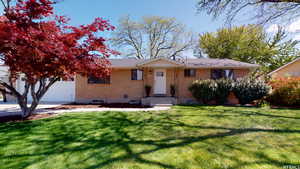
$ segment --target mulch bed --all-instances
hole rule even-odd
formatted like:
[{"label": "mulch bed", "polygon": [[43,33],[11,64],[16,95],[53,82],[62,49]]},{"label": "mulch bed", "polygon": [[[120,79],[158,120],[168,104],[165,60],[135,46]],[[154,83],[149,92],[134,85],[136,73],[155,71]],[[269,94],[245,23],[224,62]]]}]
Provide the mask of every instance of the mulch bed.
[{"label": "mulch bed", "polygon": [[35,120],[47,118],[52,117],[58,114],[48,113],[46,114],[34,114],[29,117],[25,119],[21,118],[23,117],[19,115],[12,116],[0,117],[0,123],[9,122],[19,122],[26,121]]},{"label": "mulch bed", "polygon": [[135,104],[121,103],[103,104],[79,104],[74,103],[70,104],[66,104],[51,108],[47,108],[47,110],[64,110],[80,108],[150,108],[149,106],[137,105]]}]

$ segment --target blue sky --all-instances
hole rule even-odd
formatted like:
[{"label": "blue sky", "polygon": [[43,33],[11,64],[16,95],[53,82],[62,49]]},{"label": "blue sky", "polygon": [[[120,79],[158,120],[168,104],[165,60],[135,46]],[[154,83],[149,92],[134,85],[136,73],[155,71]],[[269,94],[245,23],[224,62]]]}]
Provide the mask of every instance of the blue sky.
[{"label": "blue sky", "polygon": [[[112,25],[117,26],[119,19],[125,16],[129,15],[133,19],[138,21],[144,16],[158,16],[173,17],[186,26],[188,30],[193,32],[197,34],[201,33],[214,31],[219,28],[223,27],[224,22],[220,20],[213,20],[212,17],[204,13],[197,12],[196,4],[198,0],[63,0],[63,2],[58,3],[55,7],[56,13],[60,15],[64,15],[68,16],[71,20],[72,25],[86,24],[90,23],[97,17],[101,17],[107,20],[109,20]],[[192,50],[184,52],[184,56],[193,57]]]},{"label": "blue sky", "polygon": [[[195,33],[213,32],[220,28],[224,27],[224,18],[221,17],[217,20],[213,20],[212,16],[208,15],[203,12],[201,13],[197,12],[196,4],[198,0],[63,0],[63,2],[58,3],[55,7],[56,13],[60,15],[65,15],[69,17],[72,25],[87,24],[92,22],[97,17],[101,17],[110,21],[111,25],[117,26],[120,18],[129,15],[132,19],[137,20],[144,16],[156,16],[175,17],[180,22],[186,25],[189,31],[191,30]],[[250,17],[243,13],[238,16],[239,22],[235,22],[235,25],[246,24]],[[274,24],[267,28],[267,32],[271,34],[275,32],[278,25]],[[289,36],[300,41],[300,34],[293,34]],[[300,20],[297,20],[296,25],[292,28],[299,28],[300,24]],[[292,29],[287,26],[287,31],[293,33]],[[191,50],[185,55],[192,55]]]},{"label": "blue sky", "polygon": [[[110,21],[114,26],[118,26],[118,20],[122,17],[128,15],[133,19],[138,20],[145,16],[158,16],[175,17],[182,23],[186,25],[188,29],[196,33],[212,32],[224,26],[224,19],[220,18],[217,20],[213,20],[212,17],[204,13],[198,13],[196,8],[197,0],[61,0],[63,1],[55,5],[56,14],[68,16],[71,20],[71,25],[87,24],[92,22],[97,17],[101,17]],[[300,18],[296,18],[294,23],[286,25],[280,25],[286,27],[287,32],[291,33],[290,37],[295,39],[300,40]],[[238,16],[239,22],[235,22],[235,25],[246,24],[249,17],[243,13]],[[274,33],[276,30],[277,24],[271,24],[266,29],[268,33]],[[3,11],[1,5],[0,7],[1,12]]]},{"label": "blue sky", "polygon": [[143,16],[159,16],[174,17],[187,26],[187,28],[197,33],[201,33],[209,31],[214,31],[217,29],[222,27],[224,21],[213,21],[211,16],[207,15],[203,13],[197,13],[196,6],[197,0],[65,0],[55,6],[56,12],[61,15],[65,15],[71,18],[71,23],[76,25],[90,23],[96,17],[102,17],[109,20],[113,25],[117,26],[118,20],[123,16],[129,15],[134,19],[138,20]]},{"label": "blue sky", "polygon": [[[109,20],[112,25],[117,26],[119,18],[128,15],[135,20],[139,20],[143,16],[158,16],[175,17],[182,23],[186,25],[188,29],[196,33],[212,32],[224,26],[224,19],[220,18],[217,20],[213,20],[212,17],[204,13],[197,13],[196,5],[198,0],[58,0],[63,1],[55,5],[56,14],[68,16],[71,20],[71,24],[75,25],[91,23],[95,17],[100,17]],[[296,18],[294,23],[286,25],[280,25],[286,27],[287,31],[288,32],[292,33],[291,37],[300,40],[300,18]],[[248,20],[251,17],[244,13],[242,13],[237,17],[239,21],[234,25],[247,24]],[[267,32],[272,33],[276,30],[277,24],[271,24],[266,28]],[[0,4],[0,13],[3,13],[3,8]]]}]

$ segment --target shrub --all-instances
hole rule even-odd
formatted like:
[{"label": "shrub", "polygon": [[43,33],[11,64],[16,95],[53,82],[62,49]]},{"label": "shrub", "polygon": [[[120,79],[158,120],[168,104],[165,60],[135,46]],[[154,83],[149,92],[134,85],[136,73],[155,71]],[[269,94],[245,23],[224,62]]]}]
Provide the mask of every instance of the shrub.
[{"label": "shrub", "polygon": [[174,97],[176,93],[176,86],[173,84],[171,84],[170,87],[170,93],[172,97]]},{"label": "shrub", "polygon": [[300,78],[279,78],[281,79],[276,79],[270,82],[270,84],[272,87],[272,93],[267,97],[267,101],[272,105],[283,106],[300,106]]},{"label": "shrub", "polygon": [[150,95],[150,94],[152,87],[149,85],[145,85],[146,98],[147,97],[151,96]]},{"label": "shrub", "polygon": [[233,92],[238,99],[241,105],[242,104],[252,103],[253,101],[261,99],[269,93],[270,87],[263,81],[252,78],[243,78],[235,81],[229,79],[209,80],[198,80],[194,82],[189,88],[192,94],[196,99],[202,103],[206,104],[214,100],[218,104],[225,104],[231,91]]},{"label": "shrub", "polygon": [[242,78],[235,81],[233,87],[233,91],[235,95],[238,99],[240,103],[240,104],[244,105],[245,104],[252,103],[253,101],[262,99],[263,97],[268,95],[270,88],[263,80],[259,80],[249,77],[245,77],[247,78]]},{"label": "shrub", "polygon": [[195,98],[200,102],[206,104],[207,104],[215,98],[215,94],[217,86],[216,82],[213,80],[196,80],[189,88],[189,89],[193,96]]},{"label": "shrub", "polygon": [[229,79],[220,79],[215,81],[217,86],[216,89],[214,98],[215,98],[216,103],[222,105],[226,103],[227,101],[227,99],[232,89],[232,87],[233,81]]}]

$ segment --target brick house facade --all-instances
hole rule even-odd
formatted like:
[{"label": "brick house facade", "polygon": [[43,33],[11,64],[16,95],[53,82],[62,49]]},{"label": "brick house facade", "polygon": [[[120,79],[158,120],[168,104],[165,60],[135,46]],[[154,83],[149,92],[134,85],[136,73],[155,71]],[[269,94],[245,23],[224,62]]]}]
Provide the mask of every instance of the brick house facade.
[{"label": "brick house facade", "polygon": [[[76,102],[84,103],[97,102],[127,102],[139,100],[146,98],[145,85],[151,86],[151,97],[171,97],[171,90],[170,92],[171,85],[174,85],[176,89],[175,95],[176,103],[186,103],[194,100],[188,88],[191,85],[193,81],[201,79],[209,79],[222,74],[224,76],[230,74],[231,78],[238,78],[246,76],[250,71],[258,67],[257,65],[226,59],[189,59],[182,61],[176,61],[164,58],[159,58],[155,59],[146,60],[130,59],[111,59],[112,68],[112,72],[110,76],[107,80],[91,81],[90,77],[76,76],[76,85],[75,94]],[[232,95],[229,99],[229,103],[236,103],[236,99]]]}]

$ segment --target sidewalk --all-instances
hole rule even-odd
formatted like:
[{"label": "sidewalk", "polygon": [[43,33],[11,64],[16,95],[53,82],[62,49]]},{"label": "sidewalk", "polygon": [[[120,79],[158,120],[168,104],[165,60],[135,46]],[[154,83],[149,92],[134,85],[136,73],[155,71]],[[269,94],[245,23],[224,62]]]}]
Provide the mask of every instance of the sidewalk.
[{"label": "sidewalk", "polygon": [[[18,104],[16,103],[10,102],[12,103],[7,102],[9,103],[2,103],[4,102],[0,103],[0,117],[9,116],[14,116],[21,115],[21,111]],[[40,104],[37,108],[37,112],[42,111],[46,109],[56,107],[64,103],[44,103]]]},{"label": "sidewalk", "polygon": [[[55,110],[50,108],[58,107],[64,103],[57,103],[53,104],[47,103],[43,103],[39,105],[35,113],[36,114],[50,114],[48,113],[55,114],[59,114],[69,112],[91,112],[110,111],[120,111],[125,112],[144,111],[161,111],[168,110],[172,107],[162,107],[142,108],[83,108],[67,109]],[[21,115],[21,112],[19,107],[18,104],[14,103],[1,103],[0,106],[0,117],[10,116],[14,116]]]}]

